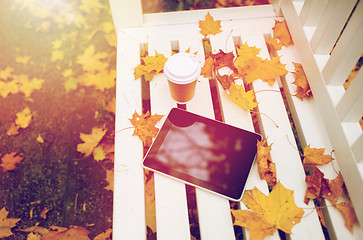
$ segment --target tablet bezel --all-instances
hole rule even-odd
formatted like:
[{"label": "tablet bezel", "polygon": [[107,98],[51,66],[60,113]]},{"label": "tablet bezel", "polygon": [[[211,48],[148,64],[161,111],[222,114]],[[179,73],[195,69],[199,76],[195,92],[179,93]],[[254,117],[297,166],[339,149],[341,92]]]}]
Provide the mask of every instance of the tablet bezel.
[{"label": "tablet bezel", "polygon": [[[235,127],[219,121],[201,116],[184,110],[179,108],[172,108],[166,119],[158,133],[155,139],[145,155],[143,162],[143,166],[144,168],[158,173],[184,183],[207,191],[218,195],[233,201],[240,201],[244,192],[247,180],[251,173],[252,168],[256,157],[257,149],[257,145],[254,154],[253,160],[249,162],[250,164],[248,173],[246,178],[242,180],[241,185],[233,196],[228,194],[226,190],[221,187],[209,182],[203,180],[185,173],[180,172],[167,166],[159,161],[155,161],[155,157],[160,149],[165,139],[168,132],[173,124],[170,120],[170,116],[174,114],[180,114],[186,117],[182,119],[186,119],[196,121],[206,124],[207,126],[211,124],[226,128],[234,128],[235,130],[254,135],[256,138],[256,146],[257,144],[257,140],[261,141],[262,137],[260,134],[243,129]],[[161,168],[166,168],[166,171],[159,169]]]}]

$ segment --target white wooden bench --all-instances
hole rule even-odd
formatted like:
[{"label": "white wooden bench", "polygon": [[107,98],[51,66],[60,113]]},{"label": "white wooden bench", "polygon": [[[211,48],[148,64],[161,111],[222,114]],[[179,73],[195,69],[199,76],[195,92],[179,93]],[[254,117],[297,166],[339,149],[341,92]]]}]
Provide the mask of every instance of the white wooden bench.
[{"label": "white wooden bench", "polygon": [[[326,148],[328,154],[333,150],[335,170],[341,171],[358,218],[363,224],[363,134],[358,122],[363,114],[363,75],[361,70],[345,92],[343,84],[363,52],[363,3],[351,0],[309,0],[301,1],[281,0],[269,5],[149,14],[142,14],[140,1],[130,0],[109,0],[118,37],[117,60],[116,131],[132,126],[129,120],[135,111],[141,114],[149,103],[152,114],[166,114],[176,105],[170,96],[166,80],[163,74],[156,75],[149,85],[149,98],[140,79],[134,80],[134,69],[140,62],[141,47],[146,43],[149,54],[162,53],[167,57],[171,55],[173,50],[198,52],[197,57],[203,64],[205,57],[198,23],[209,11],[215,20],[221,20],[222,32],[209,37],[213,50],[235,51],[235,45],[237,41],[261,48],[260,54],[261,58],[269,58],[269,52],[266,46],[266,36],[271,36],[277,13],[281,19],[286,19],[295,45],[276,51],[290,73],[294,70],[293,62],[302,63],[314,97],[303,101],[290,95],[295,93],[294,76],[289,73],[272,86],[258,80],[253,83],[254,91],[267,90],[284,91],[302,147]],[[300,223],[294,226],[287,239],[325,239],[316,211],[307,208],[314,208],[314,202],[305,205],[304,198],[306,187],[304,170],[299,153],[296,149],[294,134],[288,116],[282,95],[275,92],[261,92],[256,94],[259,110],[270,117],[279,125],[278,129],[268,117],[260,116],[258,123],[262,133],[273,145],[271,153],[272,160],[276,163],[277,177],[285,187],[294,191],[296,205],[304,209],[305,214]],[[144,171],[142,167],[143,145],[139,138],[132,137],[132,128],[115,134],[114,201],[113,239],[146,239]],[[188,202],[185,184],[154,173],[157,239],[192,239],[189,223]],[[235,239],[229,201],[196,188],[196,200],[200,239]],[[254,131],[251,115],[230,101],[218,84],[217,93],[223,119],[226,123]],[[328,207],[323,210],[330,239],[363,239],[363,230],[355,225],[353,235],[345,227],[341,214],[334,207]],[[200,76],[195,97],[187,105],[187,110],[211,118],[215,117],[210,85],[214,82]],[[248,180],[247,190],[256,186],[267,195],[269,190],[266,182],[261,180],[254,165],[252,176]],[[337,175],[330,165],[321,168],[327,178],[333,178]],[[281,239],[277,231],[270,239]],[[161,127],[163,120],[156,126]],[[249,231],[242,231],[248,236]],[[242,209],[247,207],[240,203]]]}]

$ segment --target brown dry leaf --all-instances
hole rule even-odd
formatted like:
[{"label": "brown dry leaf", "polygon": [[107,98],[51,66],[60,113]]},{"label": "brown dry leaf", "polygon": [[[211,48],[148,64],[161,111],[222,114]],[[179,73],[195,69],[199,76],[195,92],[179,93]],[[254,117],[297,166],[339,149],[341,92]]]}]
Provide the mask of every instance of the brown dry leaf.
[{"label": "brown dry leaf", "polygon": [[162,54],[160,54],[155,51],[155,56],[150,56],[148,55],[144,57],[141,57],[141,64],[137,65],[134,69],[134,74],[136,80],[142,76],[144,76],[146,82],[147,81],[151,81],[155,75],[162,72],[166,61],[167,61],[167,58]]},{"label": "brown dry leaf", "polygon": [[105,231],[106,232],[101,233],[94,238],[93,240],[111,240],[111,238],[112,228],[110,228]]},{"label": "brown dry leaf", "polygon": [[339,196],[343,194],[344,190],[343,188],[344,182],[341,172],[339,172],[338,176],[334,179],[330,180],[328,184],[329,188],[329,191],[323,190],[322,193],[322,198],[323,196],[326,200],[327,199],[334,204],[337,203]]},{"label": "brown dry leaf", "polygon": [[284,46],[288,46],[293,44],[293,42],[287,26],[286,21],[287,20],[283,20],[282,22],[275,20],[275,25],[273,28],[274,31],[273,36],[279,40],[279,43],[283,45]]},{"label": "brown dry leaf", "polygon": [[312,93],[308,82],[304,71],[301,64],[297,63],[293,63],[295,67],[295,72],[293,72],[293,73],[295,80],[292,84],[295,84],[297,87],[295,96],[302,100],[305,98],[310,98],[312,95]]},{"label": "brown dry leaf", "polygon": [[276,183],[277,178],[276,177],[276,168],[275,163],[272,162],[270,154],[272,143],[271,145],[267,145],[267,139],[265,138],[260,142],[259,140],[257,143],[257,151],[256,160],[258,168],[259,175],[262,180],[266,180],[269,185],[274,186]]},{"label": "brown dry leaf", "polygon": [[216,20],[215,22],[212,16],[211,16],[209,12],[208,12],[205,17],[205,21],[201,20],[199,21],[200,33],[206,37],[206,36],[210,34],[215,35],[221,32],[221,20]]},{"label": "brown dry leaf", "polygon": [[310,175],[306,175],[305,181],[308,187],[306,190],[304,200],[305,204],[308,204],[310,200],[317,199],[321,200],[320,194],[321,194],[323,180],[324,182],[326,179],[324,181],[324,173],[321,172],[317,167],[313,166],[308,166],[306,170],[309,174]]},{"label": "brown dry leaf", "polygon": [[234,65],[234,60],[235,56],[234,56],[233,52],[230,52],[226,53],[222,50],[220,49],[218,53],[209,55],[214,59],[215,69],[217,69],[221,68],[225,66],[230,68],[231,70],[236,71],[236,69]]},{"label": "brown dry leaf", "polygon": [[345,225],[348,230],[352,233],[353,233],[353,226],[356,224],[358,224],[358,220],[354,210],[350,204],[346,203],[340,203],[335,205],[334,205],[342,214],[345,220]]},{"label": "brown dry leaf", "polygon": [[17,218],[7,218],[8,214],[8,211],[7,211],[4,206],[0,211],[0,238],[8,237],[14,234],[11,232],[11,228],[15,227],[16,223],[21,220]]},{"label": "brown dry leaf", "polygon": [[140,115],[135,111],[134,115],[133,113],[133,118],[129,120],[135,128],[134,133],[133,131],[133,136],[137,136],[141,139],[145,146],[150,146],[152,142],[152,140],[157,134],[159,130],[159,129],[155,127],[155,124],[160,121],[160,119],[165,115],[158,115],[156,114],[152,115],[148,112],[145,114]]},{"label": "brown dry leaf", "polygon": [[16,157],[17,152],[6,153],[1,159],[1,162],[0,167],[2,167],[3,172],[5,172],[13,170],[16,168],[16,164],[20,163],[23,159],[23,157],[17,156]]},{"label": "brown dry leaf", "polygon": [[47,213],[51,210],[46,207],[44,207],[40,214],[40,217],[44,219],[48,218],[47,217]]},{"label": "brown dry leaf", "polygon": [[88,134],[80,133],[80,137],[84,142],[77,145],[77,151],[82,153],[86,155],[84,156],[89,156],[94,150],[101,140],[105,134],[107,130],[103,130],[103,129],[98,127],[94,127],[91,134]]},{"label": "brown dry leaf", "polygon": [[290,234],[292,227],[300,222],[304,212],[301,208],[298,208],[295,204],[293,191],[287,189],[279,182],[278,182],[268,196],[265,195],[255,187],[254,189],[245,191],[241,201],[252,211],[246,210],[231,210],[235,218],[235,224],[247,228],[250,232],[250,239],[262,239],[267,236],[271,235],[278,229]]},{"label": "brown dry leaf", "polygon": [[234,83],[234,79],[236,79],[232,76],[234,75],[220,75],[217,71],[217,75],[216,77],[219,82],[225,91],[226,90],[230,88],[232,83]]},{"label": "brown dry leaf", "polygon": [[304,148],[304,153],[303,158],[304,156],[303,163],[303,164],[318,165],[323,165],[328,163],[335,159],[333,159],[331,156],[332,155],[324,155],[325,149],[326,148],[310,148],[310,144]]},{"label": "brown dry leaf", "polygon": [[247,111],[251,110],[257,106],[258,104],[259,103],[255,102],[255,97],[252,89],[246,93],[242,85],[238,85],[234,83],[232,83],[230,88],[229,89],[230,94],[228,95],[232,101],[242,108]]}]

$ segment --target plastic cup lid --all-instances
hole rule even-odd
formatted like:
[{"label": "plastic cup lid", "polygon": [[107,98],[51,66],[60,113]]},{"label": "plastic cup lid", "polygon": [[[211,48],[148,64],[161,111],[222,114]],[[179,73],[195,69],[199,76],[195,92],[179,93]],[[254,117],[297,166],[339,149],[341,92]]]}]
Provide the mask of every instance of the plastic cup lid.
[{"label": "plastic cup lid", "polygon": [[187,84],[192,82],[197,79],[200,75],[201,69],[200,65],[194,54],[186,53],[177,53],[171,56],[166,62],[164,66],[164,72],[167,78],[171,81],[178,84]]}]

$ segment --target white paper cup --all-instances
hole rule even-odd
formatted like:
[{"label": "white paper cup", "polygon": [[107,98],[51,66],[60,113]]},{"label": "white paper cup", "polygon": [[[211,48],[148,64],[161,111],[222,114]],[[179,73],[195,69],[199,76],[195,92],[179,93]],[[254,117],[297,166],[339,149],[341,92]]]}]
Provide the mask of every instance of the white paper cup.
[{"label": "white paper cup", "polygon": [[201,67],[195,55],[188,53],[181,52],[183,53],[177,53],[171,56],[166,62],[164,66],[164,73],[168,80],[170,93],[172,98],[177,102],[183,104],[191,100],[194,96],[197,79],[200,75]]}]

